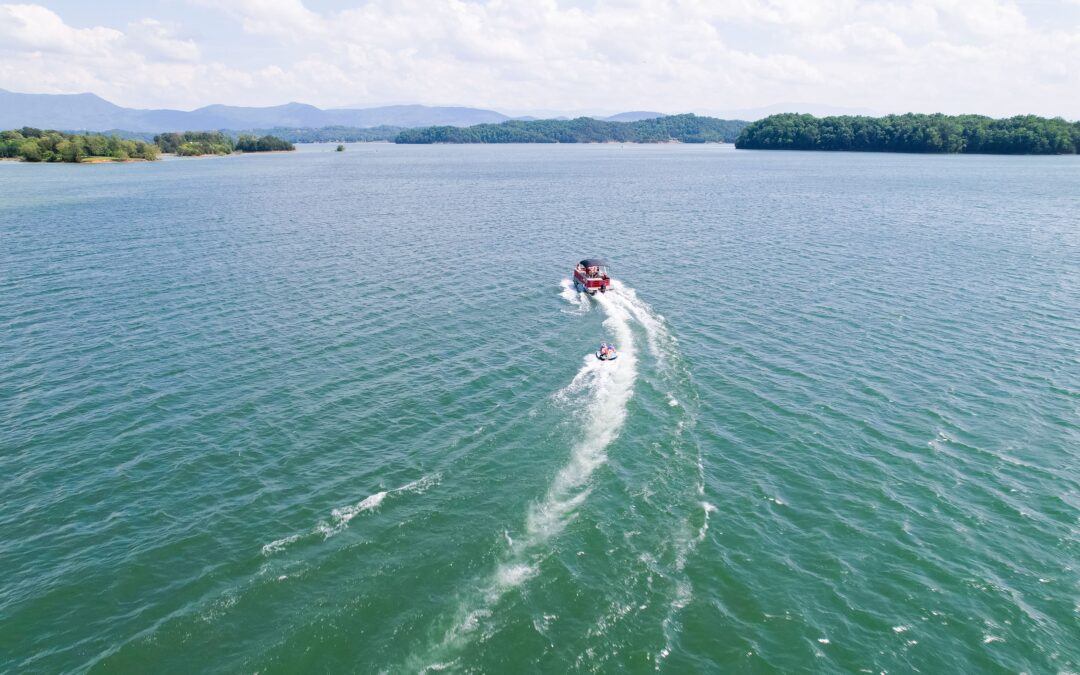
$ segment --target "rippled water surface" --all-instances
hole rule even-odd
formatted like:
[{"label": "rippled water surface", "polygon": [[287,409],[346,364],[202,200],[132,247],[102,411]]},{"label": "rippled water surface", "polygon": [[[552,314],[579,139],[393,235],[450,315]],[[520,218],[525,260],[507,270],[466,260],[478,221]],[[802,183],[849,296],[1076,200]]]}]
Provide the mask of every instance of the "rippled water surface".
[{"label": "rippled water surface", "polygon": [[[186,673],[411,672],[1075,672],[1080,670],[1080,162],[1075,158],[944,157],[735,151],[718,146],[396,146],[371,143],[336,153],[320,145],[289,154],[107,166],[0,166],[0,672]],[[586,255],[607,257],[618,283],[610,294],[589,299],[566,283],[573,262]],[[620,345],[620,360],[601,364],[591,353],[602,339]]]}]

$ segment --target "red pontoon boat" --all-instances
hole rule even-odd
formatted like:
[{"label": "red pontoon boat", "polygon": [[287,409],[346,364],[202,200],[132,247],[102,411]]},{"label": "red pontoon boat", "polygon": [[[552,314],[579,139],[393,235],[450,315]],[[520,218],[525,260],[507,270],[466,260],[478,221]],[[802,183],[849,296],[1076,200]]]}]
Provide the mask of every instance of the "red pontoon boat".
[{"label": "red pontoon boat", "polygon": [[606,269],[606,263],[599,259],[584,259],[577,264],[574,273],[574,285],[577,290],[586,292],[590,295],[595,295],[597,291],[604,293],[610,286],[611,281]]}]

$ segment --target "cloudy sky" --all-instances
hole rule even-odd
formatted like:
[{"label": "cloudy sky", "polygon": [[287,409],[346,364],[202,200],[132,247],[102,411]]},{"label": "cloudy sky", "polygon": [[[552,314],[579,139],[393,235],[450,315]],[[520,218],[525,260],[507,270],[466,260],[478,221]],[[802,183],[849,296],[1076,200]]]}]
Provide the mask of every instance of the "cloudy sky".
[{"label": "cloudy sky", "polygon": [[1029,113],[1080,118],[1080,0],[367,0],[41,0],[10,4],[0,0],[0,89],[38,93],[93,92],[124,106],[190,108],[213,103],[268,106],[296,100],[324,107],[410,103],[468,105],[510,112],[658,110],[664,112],[718,112],[789,102],[808,102],[880,112],[977,112],[995,115]]}]

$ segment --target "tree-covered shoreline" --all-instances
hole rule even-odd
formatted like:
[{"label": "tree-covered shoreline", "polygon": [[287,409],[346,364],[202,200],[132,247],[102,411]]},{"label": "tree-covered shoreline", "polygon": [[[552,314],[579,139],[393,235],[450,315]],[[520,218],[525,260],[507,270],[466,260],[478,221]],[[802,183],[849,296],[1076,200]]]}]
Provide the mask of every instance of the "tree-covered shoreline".
[{"label": "tree-covered shoreline", "polygon": [[276,127],[261,129],[254,129],[250,132],[259,135],[271,135],[293,143],[318,143],[331,142],[335,143],[370,142],[392,142],[406,128],[386,125],[373,127],[360,127],[338,126],[312,128],[292,127]]},{"label": "tree-covered shoreline", "polygon": [[30,127],[24,127],[17,130],[0,131],[0,158],[19,159],[28,162],[62,162],[71,163],[113,161],[152,161],[158,159],[160,152],[158,146],[139,140],[127,140],[115,135],[65,133],[53,130],[43,130]]},{"label": "tree-covered shoreline", "polygon": [[90,133],[80,134],[24,127],[17,130],[0,131],[0,159],[17,159],[28,162],[94,163],[99,162],[152,161],[159,159],[161,152],[174,153],[180,156],[220,155],[235,153],[286,151],[296,150],[291,143],[269,135],[259,137],[251,134],[241,134],[235,139],[221,132],[191,132],[160,134],[154,137],[154,143],[139,140],[125,139],[116,134],[109,135]]},{"label": "tree-covered shoreline", "polygon": [[603,143],[607,142],[648,143],[681,142],[686,143],[733,142],[747,122],[736,120],[728,120],[685,114],[648,119],[632,122],[613,122],[584,117],[571,120],[545,120],[525,121],[513,120],[496,124],[483,124],[466,127],[439,126],[403,130],[394,140],[400,144],[465,143]]},{"label": "tree-covered shoreline", "polygon": [[685,114],[628,122],[615,122],[592,119],[512,121],[466,127],[438,126],[409,129],[329,127],[320,129],[278,128],[251,132],[201,131],[175,132],[153,135],[153,143],[112,134],[55,131],[24,127],[18,130],[0,131],[0,159],[18,159],[29,162],[73,162],[154,161],[163,153],[192,156],[296,150],[292,142],[391,140],[398,144],[543,143],[684,143],[735,142],[735,148],[872,152],[993,154],[1080,154],[1080,122],[1029,116],[998,119],[976,115],[910,114],[879,117],[853,116],[820,117],[785,112],[752,123]]},{"label": "tree-covered shoreline", "polygon": [[258,137],[250,134],[240,134],[235,140],[228,134],[221,132],[174,132],[156,135],[153,139],[163,152],[184,156],[227,155],[236,152],[254,152],[291,151],[296,149],[293,144],[271,135]]},{"label": "tree-covered shoreline", "polygon": [[819,150],[830,151],[971,154],[1024,154],[1043,155],[1080,153],[1080,122],[1069,122],[1061,118],[1044,118],[1030,115],[999,119],[978,115],[910,114],[879,117],[852,116],[816,117],[811,115],[787,113],[771,116],[750,124],[743,129],[736,142],[737,149]]}]

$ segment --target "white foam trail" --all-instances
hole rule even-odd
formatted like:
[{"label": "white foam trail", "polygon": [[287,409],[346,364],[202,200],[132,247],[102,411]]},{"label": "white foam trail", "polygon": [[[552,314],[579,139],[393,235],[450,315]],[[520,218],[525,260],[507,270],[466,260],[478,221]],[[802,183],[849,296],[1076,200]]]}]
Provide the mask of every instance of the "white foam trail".
[{"label": "white foam trail", "polygon": [[389,492],[381,491],[368,497],[354,505],[333,509],[331,515],[334,521],[332,525],[321,523],[317,526],[318,531],[326,538],[333,536],[345,528],[353,518],[361,513],[379,508]]},{"label": "white foam trail", "polygon": [[617,292],[613,296],[645,329],[649,350],[661,368],[666,365],[665,352],[674,352],[675,339],[668,331],[663,317],[655,313],[648,304],[638,298],[636,292],[633,288],[627,287],[618,280],[613,280],[610,287]]},{"label": "white foam trail", "polygon": [[700,505],[704,508],[703,522],[698,532],[697,538],[697,542],[703,541],[707,533],[709,526],[709,514],[717,511],[717,508],[712,504],[706,501],[702,501]]},{"label": "white foam trail", "polygon": [[441,473],[435,473],[421,478],[411,482],[403,486],[390,490],[391,493],[398,492],[408,492],[416,494],[422,494],[432,487],[438,484],[441,479]]},{"label": "white foam trail", "polygon": [[302,537],[302,534],[297,533],[274,541],[263,546],[262,551],[263,555],[268,555],[282,550],[290,544],[298,540]]},{"label": "white foam trail", "polygon": [[617,436],[625,421],[628,403],[632,395],[637,372],[637,363],[631,324],[633,315],[620,300],[618,290],[593,296],[607,315],[604,325],[612,335],[619,350],[619,359],[612,361],[599,361],[590,353],[571,382],[554,396],[558,399],[568,399],[580,393],[588,400],[581,439],[572,447],[568,463],[559,470],[542,499],[532,505],[526,514],[524,534],[514,540],[507,535],[508,552],[498,565],[482,594],[481,607],[463,606],[453,626],[444,637],[442,648],[457,646],[476,629],[480,619],[490,615],[492,606],[509,590],[522,584],[536,573],[544,544],[563,530],[573,518],[576,510],[588,497],[590,476],[607,460],[606,449]]},{"label": "white foam trail", "polygon": [[560,288],[561,286],[560,296],[577,309],[572,313],[585,313],[589,311],[590,307],[587,294],[577,291],[571,280],[567,278],[560,281]]},{"label": "white foam trail", "polygon": [[[594,296],[609,317],[603,323],[614,336],[619,349],[619,359],[609,362],[600,361],[590,354],[574,379],[562,392],[564,396],[585,386],[589,389],[590,402],[583,437],[571,450],[570,461],[556,475],[543,500],[531,507],[526,519],[526,533],[517,544],[514,557],[519,558],[563,529],[571,512],[588,496],[586,484],[593,472],[607,460],[606,448],[617,436],[625,420],[627,407],[636,377],[636,358],[630,322],[631,317],[615,298],[605,294]],[[516,566],[518,561],[509,561],[503,565]]]},{"label": "white foam trail", "polygon": [[381,491],[370,495],[357,503],[333,509],[330,514],[332,522],[321,521],[309,532],[292,534],[264,545],[261,550],[265,557],[283,550],[292,544],[308,536],[320,535],[326,540],[344,530],[354,518],[363,513],[375,510],[381,506],[388,496],[398,493],[422,494],[439,482],[441,474],[435,473],[393,489]]},{"label": "white foam trail", "polygon": [[[674,648],[679,627],[678,615],[693,599],[693,587],[685,572],[686,562],[706,536],[710,514],[716,511],[716,507],[702,499],[705,493],[705,475],[702,451],[698,445],[696,460],[695,490],[697,499],[687,504],[691,509],[683,526],[671,528],[675,550],[675,572],[680,576],[675,585],[675,593],[662,624],[666,644],[655,660],[655,667],[660,668],[660,663]],[[635,290],[613,281],[613,299],[644,328],[650,353],[654,357],[658,373],[675,386],[687,384],[689,379],[678,353],[678,341],[668,330],[664,318],[653,311],[649,305],[638,298]],[[676,439],[684,433],[686,423],[693,424],[693,411],[677,423]],[[683,454],[681,443],[675,441],[672,445],[675,459],[691,460]],[[668,407],[679,408],[684,404],[668,391]],[[701,523],[694,532],[691,520],[700,512]]]},{"label": "white foam trail", "polygon": [[[590,353],[573,379],[552,397],[564,403],[586,400],[581,439],[572,447],[568,463],[556,474],[543,497],[528,508],[523,533],[513,538],[504,531],[507,549],[487,583],[478,588],[478,595],[462,603],[451,627],[441,641],[424,654],[414,655],[415,670],[424,670],[424,664],[440,663],[470,640],[485,640],[487,633],[480,634],[501,597],[537,574],[547,548],[544,544],[563,531],[589,497],[591,475],[608,460],[607,449],[623,427],[637,376],[637,358],[631,326],[636,323],[644,330],[648,348],[660,375],[677,387],[690,381],[678,356],[677,340],[669,333],[664,319],[638,298],[634,290],[614,279],[610,291],[592,297],[607,315],[604,323],[621,353],[617,361],[601,362]],[[684,571],[687,558],[707,535],[710,514],[717,509],[704,500],[704,467],[700,446],[696,458],[695,495],[687,504],[693,507],[685,522],[673,529],[676,557],[675,572],[679,577],[663,626],[666,644],[660,659],[671,653],[679,627],[677,616],[693,598],[693,588]],[[681,415],[675,435],[681,436],[687,423],[693,425],[694,398],[680,400],[668,392],[668,405]],[[569,279],[562,281],[560,296],[583,313],[593,304],[587,295],[575,292]],[[686,458],[679,442],[672,443],[677,457]],[[695,528],[692,521],[702,518]]]}]

